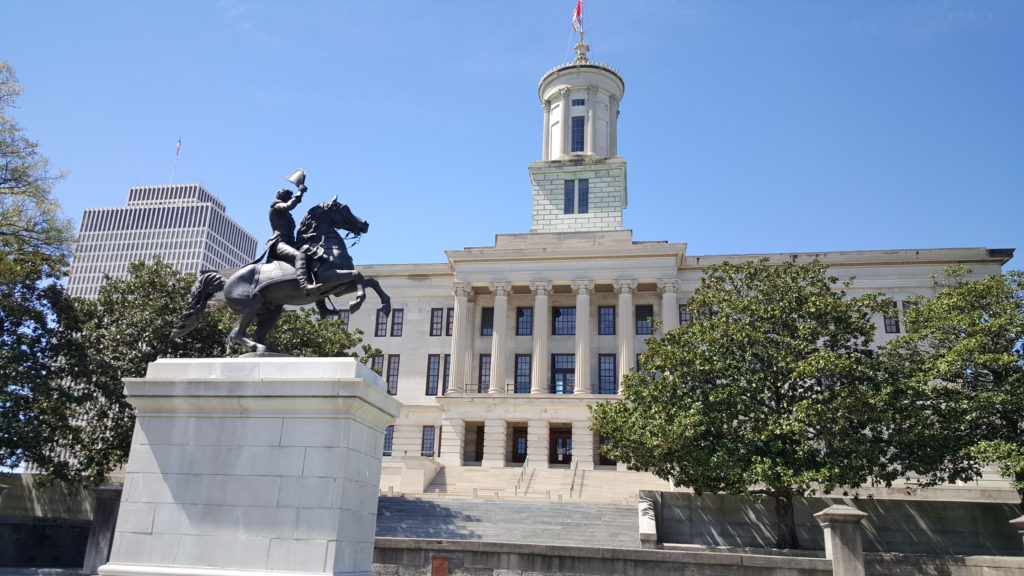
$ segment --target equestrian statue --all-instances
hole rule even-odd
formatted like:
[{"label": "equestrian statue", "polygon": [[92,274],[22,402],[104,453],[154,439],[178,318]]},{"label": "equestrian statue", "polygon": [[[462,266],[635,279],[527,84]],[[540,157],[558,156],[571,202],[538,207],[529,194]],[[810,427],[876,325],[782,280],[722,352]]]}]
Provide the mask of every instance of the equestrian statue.
[{"label": "equestrian statue", "polygon": [[[274,233],[262,254],[253,262],[241,268],[228,278],[212,271],[202,273],[192,288],[187,309],[179,318],[172,332],[172,337],[179,337],[191,331],[200,321],[210,298],[222,289],[227,306],[240,317],[227,339],[236,342],[256,353],[274,352],[265,343],[265,339],[276,325],[285,305],[299,306],[315,304],[322,318],[338,317],[339,312],[328,306],[328,297],[355,293],[355,298],[347,304],[349,312],[356,312],[366,299],[365,288],[371,288],[381,300],[380,310],[386,317],[391,311],[390,299],[375,279],[365,277],[355,269],[343,238],[336,230],[345,230],[358,241],[360,235],[368,231],[368,223],[352,214],[348,206],[334,199],[311,207],[296,230],[295,222],[290,213],[298,204],[306,191],[304,170],[296,170],[287,180],[298,188],[298,194],[293,196],[290,190],[281,189],[271,205],[270,220]],[[250,340],[246,335],[253,321],[257,324]]]}]

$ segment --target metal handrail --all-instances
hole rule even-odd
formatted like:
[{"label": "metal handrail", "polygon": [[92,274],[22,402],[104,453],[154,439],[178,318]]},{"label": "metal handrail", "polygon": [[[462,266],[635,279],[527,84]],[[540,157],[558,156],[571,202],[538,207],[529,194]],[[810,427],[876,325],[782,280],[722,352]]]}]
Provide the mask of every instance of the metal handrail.
[{"label": "metal handrail", "polygon": [[578,470],[578,466],[579,458],[574,455],[572,462],[572,473],[569,491],[569,497],[571,500],[573,494],[576,476]]},{"label": "metal handrail", "polygon": [[524,479],[526,470],[528,466],[528,462],[529,456],[527,455],[523,462],[522,469],[514,487],[514,494],[517,496],[522,483]]}]

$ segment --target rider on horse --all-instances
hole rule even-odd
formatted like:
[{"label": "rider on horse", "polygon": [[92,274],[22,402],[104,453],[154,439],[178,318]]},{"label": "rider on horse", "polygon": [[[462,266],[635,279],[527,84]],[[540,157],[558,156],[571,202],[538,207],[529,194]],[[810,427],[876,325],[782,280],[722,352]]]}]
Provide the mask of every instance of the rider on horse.
[{"label": "rider on horse", "polygon": [[[290,213],[300,202],[307,188],[303,183],[298,183],[298,194],[293,197],[292,192],[287,189],[282,189],[277,192],[275,201],[271,204],[269,218],[271,226],[275,234],[271,239],[270,256],[293,263],[299,285],[307,294],[320,285],[310,282],[307,269],[307,256],[297,248],[295,236],[295,221]],[[302,181],[305,176],[303,172]]]}]

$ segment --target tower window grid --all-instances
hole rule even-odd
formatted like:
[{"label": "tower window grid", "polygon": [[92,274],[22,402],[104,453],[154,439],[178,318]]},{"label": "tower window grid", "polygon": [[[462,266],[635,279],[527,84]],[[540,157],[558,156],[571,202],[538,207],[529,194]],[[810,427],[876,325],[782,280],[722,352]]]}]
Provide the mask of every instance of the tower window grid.
[{"label": "tower window grid", "polygon": [[477,393],[484,393],[488,392],[491,373],[491,354],[480,354],[479,359]]},{"label": "tower window grid", "polygon": [[519,394],[526,394],[530,393],[532,372],[532,356],[529,354],[515,354],[515,372],[514,393]]},{"label": "tower window grid", "polygon": [[400,363],[400,355],[388,355],[387,360],[387,372],[386,377],[387,389],[387,393],[391,395],[397,395],[398,386]]}]

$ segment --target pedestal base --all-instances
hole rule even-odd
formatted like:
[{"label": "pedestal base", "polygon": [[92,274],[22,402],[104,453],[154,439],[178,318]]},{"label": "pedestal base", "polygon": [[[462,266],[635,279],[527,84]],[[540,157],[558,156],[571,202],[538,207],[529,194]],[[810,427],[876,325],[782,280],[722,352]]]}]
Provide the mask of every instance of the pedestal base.
[{"label": "pedestal base", "polygon": [[380,377],[352,358],[265,358],[161,360],[151,364],[145,379],[125,379],[125,394],[138,412],[110,562],[98,569],[101,576],[246,576],[271,573],[372,575],[373,544],[384,429],[398,415],[400,404],[385,392]]}]

